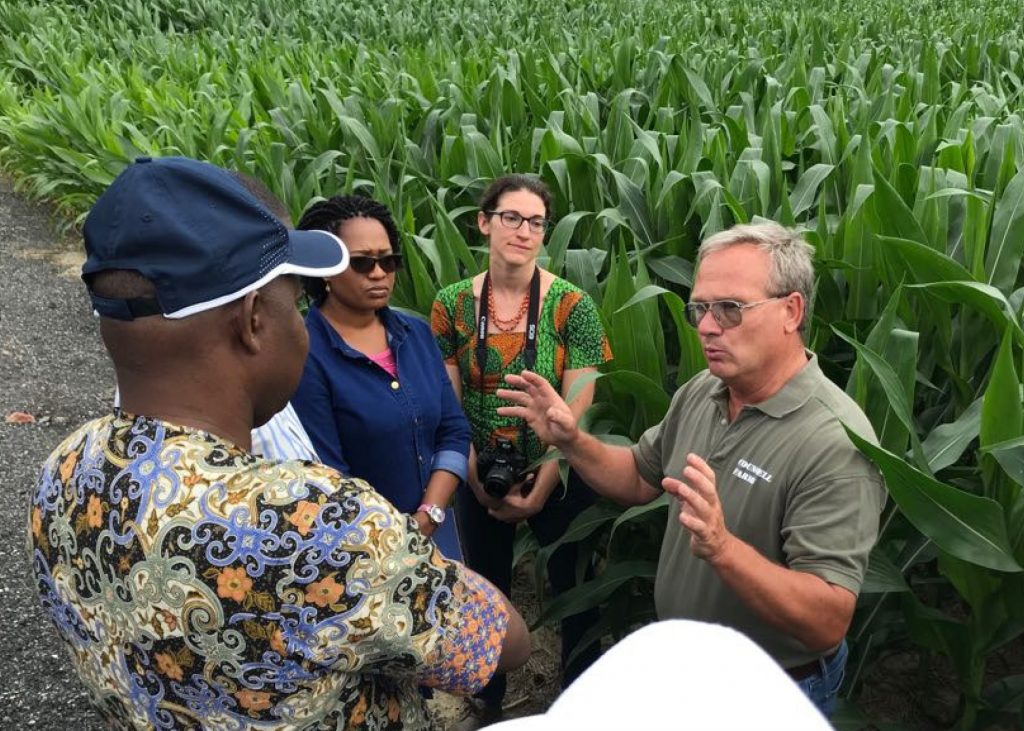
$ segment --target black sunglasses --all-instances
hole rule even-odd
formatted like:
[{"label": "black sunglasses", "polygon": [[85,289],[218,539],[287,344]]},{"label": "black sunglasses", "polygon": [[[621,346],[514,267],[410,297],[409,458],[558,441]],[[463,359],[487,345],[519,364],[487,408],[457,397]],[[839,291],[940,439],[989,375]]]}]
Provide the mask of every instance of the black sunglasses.
[{"label": "black sunglasses", "polygon": [[402,266],[402,255],[397,253],[393,253],[377,257],[362,255],[354,255],[349,257],[349,265],[352,270],[363,275],[370,274],[378,264],[383,272],[387,274],[393,273]]}]

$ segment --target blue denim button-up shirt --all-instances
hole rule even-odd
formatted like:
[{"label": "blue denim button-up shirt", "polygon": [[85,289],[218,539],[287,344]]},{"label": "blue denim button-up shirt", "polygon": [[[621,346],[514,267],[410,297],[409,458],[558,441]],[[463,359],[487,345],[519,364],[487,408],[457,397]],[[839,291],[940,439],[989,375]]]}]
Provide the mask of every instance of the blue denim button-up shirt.
[{"label": "blue denim button-up shirt", "polygon": [[[322,462],[346,474],[364,479],[401,511],[412,514],[422,502],[423,494],[433,470],[442,469],[466,479],[470,438],[470,428],[452,388],[439,350],[427,323],[384,307],[379,311],[397,367],[397,379],[343,340],[316,307],[306,317],[310,347],[302,378],[292,402]],[[446,530],[435,532],[435,540],[448,557],[453,557]],[[447,519],[444,527],[454,522]]]}]

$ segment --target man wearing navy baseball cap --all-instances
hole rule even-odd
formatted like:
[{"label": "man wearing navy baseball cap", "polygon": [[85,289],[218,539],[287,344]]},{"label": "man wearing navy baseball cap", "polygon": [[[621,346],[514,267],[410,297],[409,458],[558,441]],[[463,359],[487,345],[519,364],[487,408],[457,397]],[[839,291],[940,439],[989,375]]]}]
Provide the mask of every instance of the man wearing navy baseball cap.
[{"label": "man wearing navy baseball cap", "polygon": [[498,590],[460,564],[447,561],[410,521],[367,485],[312,462],[265,460],[251,453],[250,432],[285,406],[299,380],[307,350],[306,332],[296,306],[300,276],[330,277],[346,268],[348,255],[339,239],[325,232],[289,230],[227,171],[187,158],[138,159],[101,196],[86,219],[84,278],[118,377],[122,409],[83,425],[53,452],[41,471],[30,508],[29,543],[36,587],[97,709],[112,728],[431,728],[432,722],[417,687],[422,684],[460,693],[474,693],[498,672],[524,663],[530,649],[525,623]]}]

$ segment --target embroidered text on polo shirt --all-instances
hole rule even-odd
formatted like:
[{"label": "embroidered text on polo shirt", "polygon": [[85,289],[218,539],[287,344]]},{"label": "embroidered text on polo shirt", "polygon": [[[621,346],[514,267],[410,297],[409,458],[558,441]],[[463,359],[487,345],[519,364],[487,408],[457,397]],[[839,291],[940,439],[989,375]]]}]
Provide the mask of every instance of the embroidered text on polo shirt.
[{"label": "embroidered text on polo shirt", "polygon": [[733,475],[743,480],[751,485],[755,484],[758,478],[762,479],[767,483],[771,483],[772,479],[772,474],[759,466],[749,462],[744,459],[739,459],[736,466],[733,470]]}]

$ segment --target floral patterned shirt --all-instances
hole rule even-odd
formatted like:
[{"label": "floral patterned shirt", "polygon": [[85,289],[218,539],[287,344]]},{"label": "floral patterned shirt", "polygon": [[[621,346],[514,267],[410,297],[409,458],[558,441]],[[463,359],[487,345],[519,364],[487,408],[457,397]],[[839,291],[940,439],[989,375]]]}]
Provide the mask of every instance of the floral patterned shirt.
[{"label": "floral patterned shirt", "polygon": [[417,686],[425,685],[459,693],[477,692],[493,675],[508,622],[507,610],[492,586],[460,564],[446,560],[410,521],[365,483],[311,462],[265,460],[207,433],[140,416],[112,415],[87,423],[63,442],[45,463],[32,499],[28,531],[34,578],[41,598],[98,710],[112,728],[325,729],[417,729],[434,727]]}]

